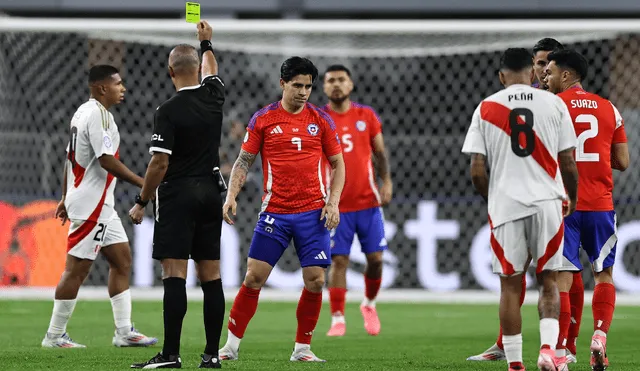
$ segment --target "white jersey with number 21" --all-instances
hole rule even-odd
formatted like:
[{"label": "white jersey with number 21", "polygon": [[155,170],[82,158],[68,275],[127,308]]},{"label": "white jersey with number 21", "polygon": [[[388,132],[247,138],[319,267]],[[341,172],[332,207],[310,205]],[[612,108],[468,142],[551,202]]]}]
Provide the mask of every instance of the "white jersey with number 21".
[{"label": "white jersey with number 21", "polygon": [[67,158],[69,162],[67,166],[67,191],[65,204],[69,218],[73,220],[87,220],[95,222],[107,222],[117,216],[114,209],[114,191],[116,183],[116,179],[101,167],[98,158],[103,155],[114,155],[117,159],[120,140],[118,129],[111,113],[107,111],[103,105],[94,99],[90,99],[79,107],[72,119],[71,123],[69,144],[67,148]]}]

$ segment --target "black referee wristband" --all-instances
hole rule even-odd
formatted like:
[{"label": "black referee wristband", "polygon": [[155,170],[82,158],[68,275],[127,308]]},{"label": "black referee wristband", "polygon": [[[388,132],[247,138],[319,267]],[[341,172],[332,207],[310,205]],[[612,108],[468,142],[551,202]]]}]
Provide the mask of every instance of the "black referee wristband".
[{"label": "black referee wristband", "polygon": [[135,197],[135,203],[143,207],[143,208],[146,207],[149,202],[147,199],[147,201],[143,201],[140,194],[137,194]]},{"label": "black referee wristband", "polygon": [[202,55],[207,51],[211,51],[213,52],[212,44],[210,40],[204,40],[200,42],[201,51],[201,55]]}]

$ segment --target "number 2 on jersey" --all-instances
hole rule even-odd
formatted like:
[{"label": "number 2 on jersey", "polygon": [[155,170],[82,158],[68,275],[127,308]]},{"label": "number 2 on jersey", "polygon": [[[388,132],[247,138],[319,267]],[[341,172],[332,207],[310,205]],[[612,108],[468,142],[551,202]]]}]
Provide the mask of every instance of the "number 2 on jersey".
[{"label": "number 2 on jersey", "polygon": [[[511,146],[513,153],[520,157],[526,157],[531,155],[535,148],[535,134],[533,130],[534,120],[533,113],[531,110],[524,108],[515,108],[510,112],[509,119],[509,123],[511,130]],[[523,148],[520,144],[520,133],[524,134],[526,144]],[[521,121],[523,117],[525,121]]]},{"label": "number 2 on jersey", "polygon": [[590,128],[582,133],[577,137],[576,160],[578,162],[599,162],[600,158],[598,153],[587,153],[584,148],[586,140],[594,138],[598,135],[598,122],[597,118],[593,115],[589,114],[580,114],[575,118],[575,123],[586,123],[590,124]]}]

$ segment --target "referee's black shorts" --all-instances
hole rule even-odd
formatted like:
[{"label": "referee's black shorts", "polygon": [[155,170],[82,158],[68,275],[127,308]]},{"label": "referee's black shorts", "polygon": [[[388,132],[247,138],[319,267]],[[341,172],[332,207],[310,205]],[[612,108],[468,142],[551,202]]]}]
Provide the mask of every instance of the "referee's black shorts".
[{"label": "referee's black shorts", "polygon": [[165,181],[158,187],[154,212],[155,216],[155,221],[153,243],[153,258],[159,260],[168,259],[219,260],[220,256],[220,242],[222,222],[222,197],[217,183],[211,175],[210,177],[187,178]]}]

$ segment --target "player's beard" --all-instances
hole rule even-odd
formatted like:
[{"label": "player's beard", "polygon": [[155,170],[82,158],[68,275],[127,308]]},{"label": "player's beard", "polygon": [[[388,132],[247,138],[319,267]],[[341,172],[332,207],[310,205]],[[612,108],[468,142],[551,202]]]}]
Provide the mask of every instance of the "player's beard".
[{"label": "player's beard", "polygon": [[337,105],[342,104],[347,98],[348,100],[348,95],[343,95],[338,97],[334,96],[330,96],[329,99],[331,102]]}]

